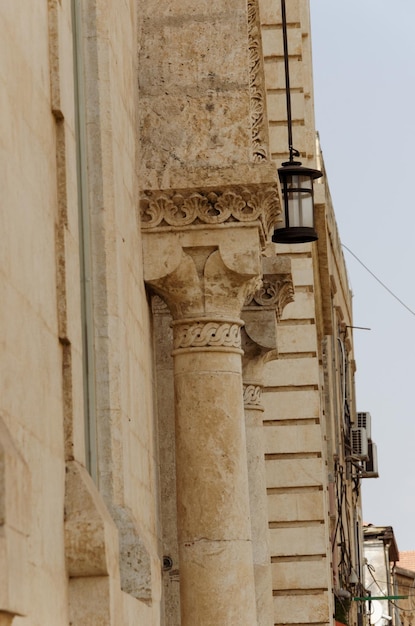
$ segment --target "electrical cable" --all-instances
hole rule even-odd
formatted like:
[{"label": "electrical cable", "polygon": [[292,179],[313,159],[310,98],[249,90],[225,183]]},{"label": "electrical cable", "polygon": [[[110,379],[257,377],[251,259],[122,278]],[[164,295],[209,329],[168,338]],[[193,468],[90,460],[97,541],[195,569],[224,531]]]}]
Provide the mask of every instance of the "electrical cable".
[{"label": "electrical cable", "polygon": [[387,292],[391,295],[406,309],[413,315],[415,316],[415,311],[408,306],[390,289],[357,257],[357,255],[352,252],[352,250],[342,243],[342,247],[346,249],[366,270]]},{"label": "electrical cable", "polygon": [[373,565],[372,565],[368,563],[366,564],[370,575],[372,578],[376,586],[379,590],[382,596],[385,596],[385,600],[387,600],[390,604],[394,606],[400,610],[402,610],[402,607],[401,607],[394,601],[388,598],[385,594],[384,590],[380,587],[379,582],[381,582],[385,584],[389,584],[385,581],[377,581],[373,574],[373,571],[377,571],[376,570]]}]

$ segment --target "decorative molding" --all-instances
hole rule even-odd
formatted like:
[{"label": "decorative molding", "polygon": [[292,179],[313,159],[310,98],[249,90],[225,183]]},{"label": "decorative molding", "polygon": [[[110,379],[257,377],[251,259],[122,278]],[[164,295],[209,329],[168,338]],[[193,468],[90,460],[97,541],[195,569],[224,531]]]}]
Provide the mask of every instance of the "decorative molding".
[{"label": "decorative molding", "polygon": [[278,292],[279,296],[276,308],[277,314],[277,319],[280,320],[285,306],[294,301],[294,288],[291,274],[289,277],[281,278],[278,282]]},{"label": "decorative molding", "polygon": [[286,275],[278,275],[272,278],[264,277],[262,285],[245,303],[245,307],[249,308],[258,307],[276,309],[277,319],[280,320],[284,309],[287,304],[294,301],[294,287],[291,273]]},{"label": "decorative molding", "polygon": [[253,408],[257,409],[264,410],[261,402],[262,396],[262,386],[258,385],[250,384],[243,384],[243,396],[244,404],[245,408]]},{"label": "decorative molding", "polygon": [[195,320],[173,321],[174,336],[173,343],[173,354],[183,350],[196,349],[219,349],[223,348],[229,351],[235,349],[238,353],[242,352],[241,347],[241,338],[240,329],[243,323],[238,320],[223,321],[211,320]]},{"label": "decorative molding", "polygon": [[266,185],[249,185],[243,186],[237,185],[221,188],[166,190],[144,190],[140,201],[141,223],[142,229],[147,232],[159,227],[176,227],[181,228],[199,224],[208,225],[217,225],[227,223],[246,223],[260,221],[263,232],[263,239],[267,240],[281,212],[279,200],[278,186],[271,183]]},{"label": "decorative molding", "polygon": [[269,151],[267,146],[266,100],[264,88],[264,84],[263,57],[259,13],[258,0],[248,0],[248,28],[250,80],[249,85],[250,89],[251,109],[252,156],[253,162],[262,162],[267,160]]}]

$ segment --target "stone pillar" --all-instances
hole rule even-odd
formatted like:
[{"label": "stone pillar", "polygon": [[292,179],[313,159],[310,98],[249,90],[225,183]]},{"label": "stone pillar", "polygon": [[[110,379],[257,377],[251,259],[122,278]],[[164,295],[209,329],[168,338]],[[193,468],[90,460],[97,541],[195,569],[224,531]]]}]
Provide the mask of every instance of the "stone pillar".
[{"label": "stone pillar", "polygon": [[258,626],[274,626],[271,566],[268,531],[268,516],[262,416],[264,409],[261,402],[264,366],[267,362],[277,358],[277,319],[281,316],[284,305],[293,300],[293,287],[291,274],[290,259],[273,256],[263,258],[263,284],[246,305],[242,314],[245,324],[243,331],[243,372],[249,489],[256,602],[257,618]]},{"label": "stone pillar", "polygon": [[241,379],[240,320],[225,321],[211,318],[179,322],[174,326],[175,342],[176,450],[182,625],[233,624],[256,624],[252,562],[251,531],[249,519],[248,483]]},{"label": "stone pillar", "polygon": [[[176,430],[177,513],[179,550],[181,626],[252,626],[256,624],[255,593],[253,569],[242,382],[240,314],[244,301],[257,290],[261,273],[260,254],[264,223],[269,225],[277,214],[277,205],[265,201],[276,197],[275,190],[261,188],[149,193],[143,198],[143,243],[146,284],[167,302],[173,318],[173,344]],[[245,207],[250,212],[242,220],[241,213]],[[271,206],[274,216],[269,220]]]}]

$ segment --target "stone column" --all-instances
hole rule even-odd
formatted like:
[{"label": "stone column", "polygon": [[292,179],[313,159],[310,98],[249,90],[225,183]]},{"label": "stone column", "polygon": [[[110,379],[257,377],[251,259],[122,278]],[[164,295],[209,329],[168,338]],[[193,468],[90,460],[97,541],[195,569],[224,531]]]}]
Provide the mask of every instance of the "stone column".
[{"label": "stone column", "polygon": [[263,372],[266,362],[278,358],[277,343],[277,319],[281,316],[284,305],[293,300],[293,287],[291,273],[290,259],[273,256],[263,258],[263,284],[246,305],[242,314],[245,324],[242,335],[243,339],[242,343],[244,351],[243,367],[244,398],[247,444],[247,454],[253,554],[257,620],[258,626],[274,626],[271,566],[268,531],[268,516],[262,416],[264,408],[261,402],[263,383]]},{"label": "stone column", "polygon": [[[149,192],[143,200],[143,240],[146,284],[166,301],[173,318],[173,342],[176,432],[177,512],[179,553],[181,616],[181,626],[252,626],[256,624],[255,591],[253,570],[242,381],[240,314],[244,301],[257,290],[261,272],[260,257],[263,217],[269,222],[271,204],[264,204],[264,198],[275,198],[275,189],[241,189],[159,193]],[[239,219],[245,206],[252,215],[244,220]]]}]

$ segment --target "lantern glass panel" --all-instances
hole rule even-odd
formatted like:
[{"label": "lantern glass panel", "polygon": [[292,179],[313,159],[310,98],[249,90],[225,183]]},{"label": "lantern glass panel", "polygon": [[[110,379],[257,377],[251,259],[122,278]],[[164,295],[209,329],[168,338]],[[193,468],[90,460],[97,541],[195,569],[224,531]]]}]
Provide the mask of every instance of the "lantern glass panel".
[{"label": "lantern glass panel", "polygon": [[303,192],[296,190],[294,191],[288,191],[287,196],[288,204],[289,227],[308,227],[313,228],[313,197],[310,191]]},{"label": "lantern glass panel", "polygon": [[288,189],[300,189],[312,191],[312,184],[313,186],[312,180],[310,176],[300,175],[293,175],[288,177],[286,182]]}]

